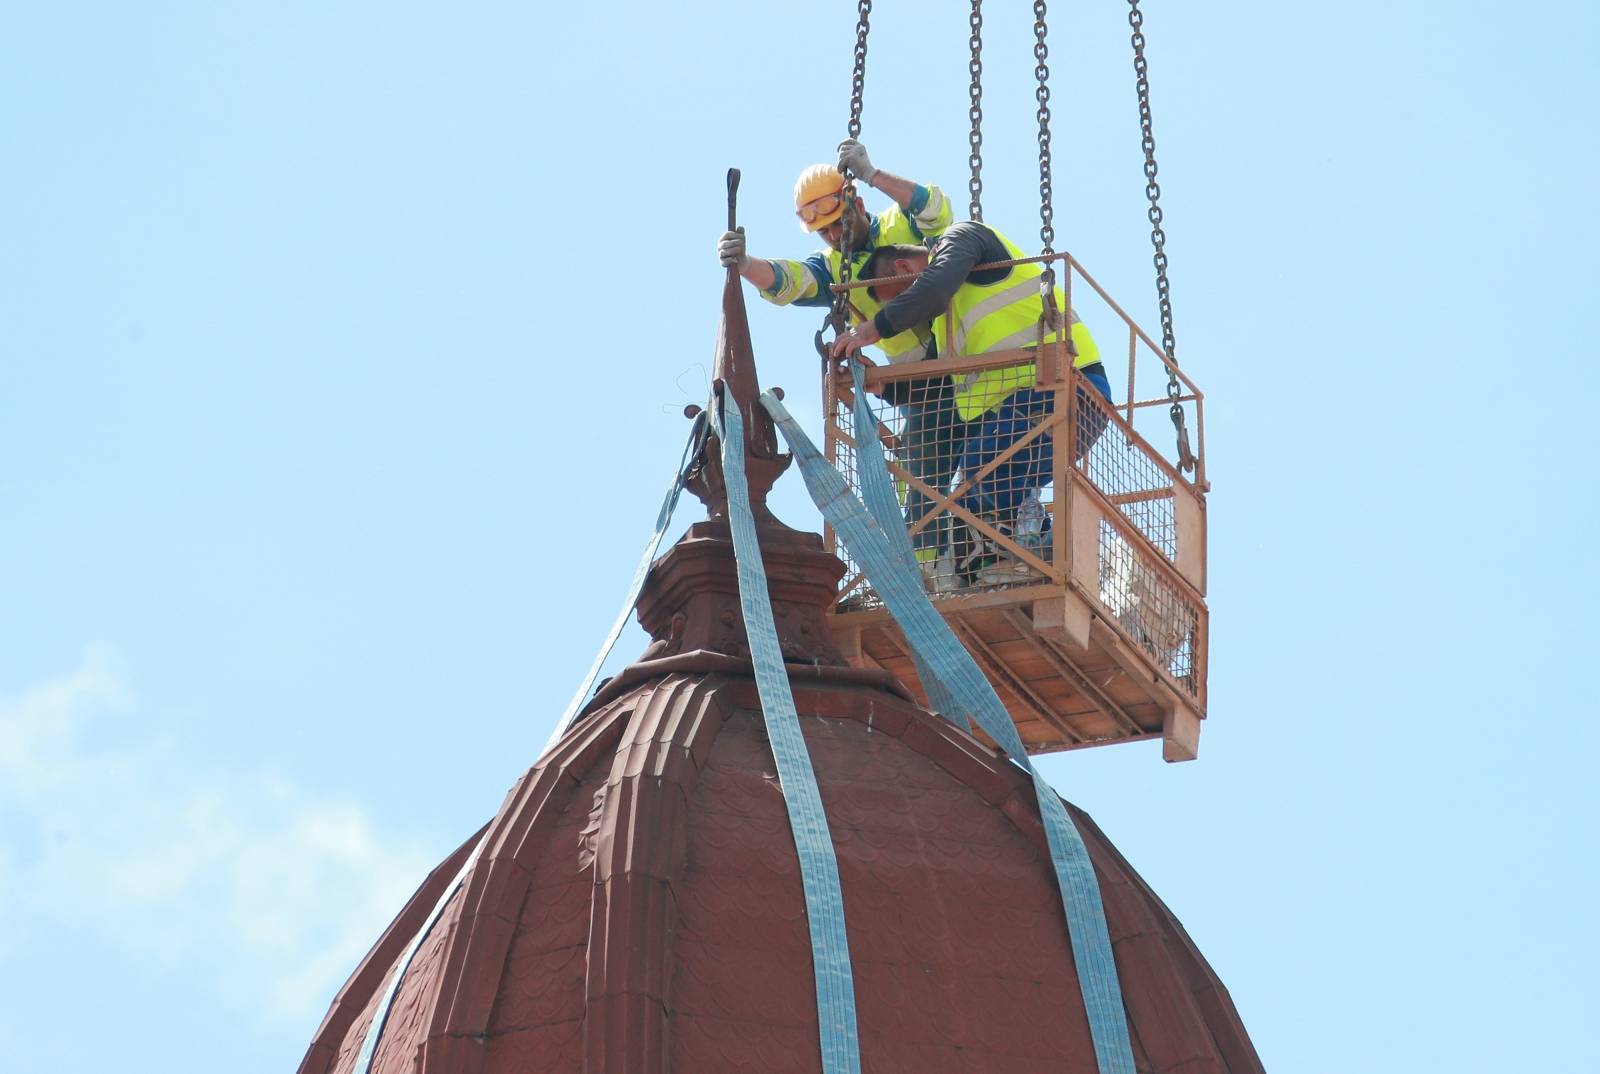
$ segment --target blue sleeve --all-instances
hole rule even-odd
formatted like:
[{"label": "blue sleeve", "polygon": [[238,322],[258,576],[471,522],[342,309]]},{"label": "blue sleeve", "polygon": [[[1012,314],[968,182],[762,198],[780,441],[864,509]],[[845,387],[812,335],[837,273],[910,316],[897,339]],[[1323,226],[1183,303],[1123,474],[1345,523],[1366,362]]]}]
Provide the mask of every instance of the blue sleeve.
[{"label": "blue sleeve", "polygon": [[831,305],[834,297],[829,289],[834,282],[825,255],[818,253],[806,259],[803,263],[806,269],[811,272],[818,285],[815,294],[795,299],[794,305],[817,307],[826,307]]}]

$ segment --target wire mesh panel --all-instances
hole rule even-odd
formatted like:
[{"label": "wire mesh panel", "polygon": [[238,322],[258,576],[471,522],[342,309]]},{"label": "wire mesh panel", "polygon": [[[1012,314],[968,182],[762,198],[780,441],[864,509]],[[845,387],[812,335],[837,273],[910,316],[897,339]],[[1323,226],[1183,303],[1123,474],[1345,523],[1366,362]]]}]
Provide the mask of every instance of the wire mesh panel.
[{"label": "wire mesh panel", "polygon": [[[836,384],[834,411],[829,417],[828,439],[831,461],[835,468],[844,478],[851,489],[859,495],[861,488],[858,454],[850,411],[851,403],[848,388],[839,391]],[[841,583],[840,596],[840,607],[858,608],[877,605],[881,603],[867,582],[863,569],[843,543],[834,540],[832,549],[847,567]]]},{"label": "wire mesh panel", "polygon": [[[992,413],[964,416],[950,374],[923,375],[914,367],[876,370],[869,403],[875,427],[855,430],[848,385],[839,385],[834,417],[835,464],[852,487],[859,489],[857,437],[876,436],[884,449],[916,560],[932,595],[1043,580],[1051,575],[1051,530],[1054,518],[1053,445],[1066,423],[1056,404],[1056,390],[1034,386],[1032,371],[1018,378],[1019,387]],[[851,592],[857,602],[871,602],[871,595]],[[853,570],[847,550],[838,549]]]},{"label": "wire mesh panel", "polygon": [[1138,541],[1129,539],[1104,517],[1099,522],[1098,553],[1099,601],[1126,635],[1193,697],[1197,692],[1195,657],[1201,626],[1201,606],[1186,587],[1174,581],[1169,572],[1159,568],[1155,556]]},{"label": "wire mesh panel", "polygon": [[[866,378],[873,428],[855,429],[850,375],[840,372],[831,379],[827,435],[833,463],[859,493],[861,448],[870,436],[880,441],[898,494],[903,518],[926,589],[935,600],[1033,586],[1018,601],[1042,599],[1051,587],[1073,586],[1128,643],[1203,706],[1206,615],[1203,598],[1204,437],[1201,393],[1067,254],[1054,256],[1066,269],[1066,305],[1088,328],[1099,355],[1070,354],[1063,343],[976,355],[947,354],[930,361],[868,368]],[[846,548],[834,547],[848,567],[841,593],[841,613],[880,604]],[[1193,476],[1184,475],[1185,449],[1172,434],[1171,408],[1183,409],[1200,441]],[[1072,368],[1098,357],[1085,371]]]},{"label": "wire mesh panel", "polygon": [[1177,530],[1173,500],[1174,489],[1172,472],[1143,440],[1114,412],[1111,403],[1095,393],[1079,393],[1080,425],[1086,432],[1095,431],[1093,436],[1079,435],[1084,448],[1076,460],[1077,469],[1170,561],[1177,555]]}]

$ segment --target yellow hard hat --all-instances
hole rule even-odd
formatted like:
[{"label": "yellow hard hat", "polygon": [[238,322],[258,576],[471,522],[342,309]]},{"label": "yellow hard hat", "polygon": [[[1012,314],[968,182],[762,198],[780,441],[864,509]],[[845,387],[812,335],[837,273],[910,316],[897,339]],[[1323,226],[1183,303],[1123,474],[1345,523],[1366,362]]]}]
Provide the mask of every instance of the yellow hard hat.
[{"label": "yellow hard hat", "polygon": [[804,230],[814,232],[840,219],[844,212],[845,177],[834,165],[816,164],[807,168],[800,174],[795,187],[795,206]]}]

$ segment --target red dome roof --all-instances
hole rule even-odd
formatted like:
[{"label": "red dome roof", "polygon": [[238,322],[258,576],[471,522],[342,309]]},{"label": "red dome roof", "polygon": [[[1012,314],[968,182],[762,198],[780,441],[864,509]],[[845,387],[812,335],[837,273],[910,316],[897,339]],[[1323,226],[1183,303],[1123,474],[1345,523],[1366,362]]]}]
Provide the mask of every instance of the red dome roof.
[{"label": "red dome roof", "polygon": [[[301,1066],[301,1074],[353,1072],[377,1012],[387,1009],[369,1069],[376,1074],[669,1074],[816,1072],[821,1067],[812,954],[797,855],[768,743],[744,633],[717,452],[707,450],[688,483],[712,513],[653,566],[638,615],[655,640],[642,659],[601,689],[585,716],[517,783],[487,828],[431,874],[336,997]],[[888,673],[844,667],[823,619],[843,567],[814,536],[783,528],[760,501],[786,463],[759,406],[738,277],[728,273],[717,376],[752,418],[747,467],[778,634],[838,861],[865,1074],[1094,1072],[1094,1056],[1055,877],[1031,779],[989,747],[916,704]],[[1073,811],[1099,879],[1139,1070],[1250,1074],[1262,1070],[1226,991],[1169,912],[1084,814]]]},{"label": "red dome roof", "polygon": [[[393,1002],[372,1071],[482,1072],[815,1071],[820,1067],[811,958],[799,871],[753,683],[744,674],[709,668],[673,674],[636,686],[581,723],[518,783],[487,830],[488,848],[419,949]],[[1056,885],[1029,779],[969,736],[886,688],[869,688],[833,669],[815,668],[795,693],[838,855],[858,1005],[863,1067],[867,1072],[1093,1071],[1093,1054]],[[1075,811],[1101,883],[1139,1069],[1256,1072],[1261,1068],[1228,995],[1177,922],[1086,816]],[[436,869],[336,999],[301,1068],[303,1074],[348,1073],[395,964],[459,869],[465,847]]]}]

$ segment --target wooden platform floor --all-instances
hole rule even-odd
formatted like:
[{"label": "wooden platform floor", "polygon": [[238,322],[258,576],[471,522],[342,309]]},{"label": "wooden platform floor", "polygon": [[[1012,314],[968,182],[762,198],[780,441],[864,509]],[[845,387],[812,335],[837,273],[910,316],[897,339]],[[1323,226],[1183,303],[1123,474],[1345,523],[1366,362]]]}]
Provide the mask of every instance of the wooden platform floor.
[{"label": "wooden platform floor", "polygon": [[[940,596],[933,602],[994,685],[1031,754],[1159,738],[1168,761],[1194,759],[1203,709],[1185,682],[1174,682],[1074,590],[1046,584]],[[841,649],[856,666],[884,668],[899,677],[925,706],[927,701],[901,631],[883,607],[835,610],[829,620]]]}]

